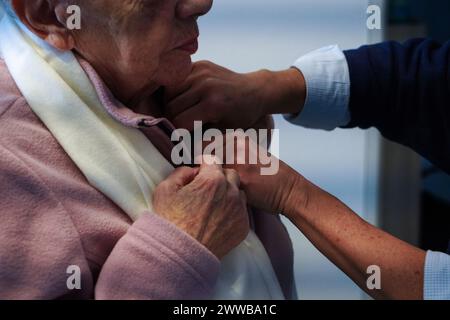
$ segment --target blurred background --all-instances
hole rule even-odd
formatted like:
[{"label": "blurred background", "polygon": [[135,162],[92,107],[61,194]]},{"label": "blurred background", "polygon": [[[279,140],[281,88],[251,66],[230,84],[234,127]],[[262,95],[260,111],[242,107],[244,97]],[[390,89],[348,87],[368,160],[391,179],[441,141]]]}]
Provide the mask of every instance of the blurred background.
[{"label": "blurred background", "polygon": [[[214,8],[210,14],[200,20],[201,32],[201,48],[194,60],[206,59],[240,72],[254,71],[263,68],[278,70],[288,68],[298,57],[322,46],[337,44],[343,49],[355,48],[365,44],[391,39],[401,41],[411,37],[429,36],[442,41],[450,38],[450,0],[401,0],[379,1],[349,0],[215,0]],[[424,248],[445,251],[450,237],[450,178],[415,154],[381,138],[376,131],[340,130],[331,133],[294,127],[281,118],[276,118],[277,126],[280,131],[280,157],[313,182],[339,198],[365,219],[409,242]],[[295,252],[295,273],[299,299],[367,299],[366,295],[309,243],[290,223],[285,221],[294,242]],[[368,4],[378,4],[382,10],[383,29],[369,31],[366,25]]]}]

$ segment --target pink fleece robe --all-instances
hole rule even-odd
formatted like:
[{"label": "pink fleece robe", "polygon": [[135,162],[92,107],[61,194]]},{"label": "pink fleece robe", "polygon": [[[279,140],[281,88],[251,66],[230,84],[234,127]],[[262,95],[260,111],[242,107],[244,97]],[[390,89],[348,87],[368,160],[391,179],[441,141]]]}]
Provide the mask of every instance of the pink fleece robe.
[{"label": "pink fleece robe", "polygon": [[[0,299],[208,299],[212,295],[220,268],[220,261],[201,244],[173,225],[154,214],[146,213],[134,224],[123,211],[101,193],[92,187],[45,126],[32,111],[11,77],[4,62],[0,59]],[[262,213],[254,216],[254,228],[267,250],[286,297],[291,299],[293,288],[293,259],[292,246],[286,231],[278,217]],[[93,69],[86,62],[80,61],[93,83],[105,107],[112,116],[125,125],[138,126],[164,155],[170,154],[171,142],[166,133],[172,126],[166,121],[136,114],[116,101],[109,92]],[[67,268],[74,265],[81,269],[81,289],[70,290],[67,285]],[[49,94],[57,94],[49,87]]]}]

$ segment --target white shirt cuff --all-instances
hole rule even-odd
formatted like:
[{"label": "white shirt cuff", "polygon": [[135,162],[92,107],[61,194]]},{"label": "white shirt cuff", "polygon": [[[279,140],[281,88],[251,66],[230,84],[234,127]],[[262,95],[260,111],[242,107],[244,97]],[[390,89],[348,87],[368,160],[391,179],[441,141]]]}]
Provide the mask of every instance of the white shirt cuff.
[{"label": "white shirt cuff", "polygon": [[428,251],[426,258],[425,266],[424,279],[424,300],[450,300],[450,255],[445,254],[443,253]]},{"label": "white shirt cuff", "polygon": [[302,112],[297,115],[284,115],[287,120],[297,125],[317,129],[332,130],[342,126],[348,125],[351,119],[349,108],[350,84],[350,78],[348,65],[344,54],[337,45],[333,45],[316,50],[300,58],[295,62],[294,67],[300,70],[303,74],[306,80],[307,94],[305,105]]}]

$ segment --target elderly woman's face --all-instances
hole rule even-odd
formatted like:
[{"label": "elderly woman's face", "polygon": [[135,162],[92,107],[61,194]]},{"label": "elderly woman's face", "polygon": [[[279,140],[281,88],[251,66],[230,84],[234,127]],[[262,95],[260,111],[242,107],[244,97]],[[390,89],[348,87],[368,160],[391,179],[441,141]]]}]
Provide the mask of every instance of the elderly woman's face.
[{"label": "elderly woman's face", "polygon": [[[120,92],[133,91],[133,95],[153,87],[171,85],[183,80],[191,71],[191,56],[197,49],[198,44],[197,40],[199,33],[196,18],[207,13],[212,5],[212,0],[129,0],[125,1],[109,0],[80,0],[80,4],[82,16],[82,29],[73,32],[75,50],[95,66],[101,75],[110,79],[109,84]],[[121,97],[127,99],[131,97]]]}]

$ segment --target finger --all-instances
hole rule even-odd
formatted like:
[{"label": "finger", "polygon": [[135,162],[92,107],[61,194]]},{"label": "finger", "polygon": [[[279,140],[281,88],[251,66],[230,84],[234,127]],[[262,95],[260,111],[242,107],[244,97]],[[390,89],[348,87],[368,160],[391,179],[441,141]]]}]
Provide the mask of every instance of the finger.
[{"label": "finger", "polygon": [[194,121],[202,121],[204,125],[211,123],[213,119],[211,117],[211,112],[205,112],[206,108],[204,103],[200,103],[196,105],[189,108],[180,114],[174,117],[172,121],[175,127],[180,128],[186,129],[189,131],[194,131]]},{"label": "finger", "polygon": [[198,67],[196,62],[193,66],[191,73],[185,80],[183,83],[177,85],[165,87],[164,98],[164,102],[168,103],[172,101],[190,89],[195,83],[200,82],[204,78],[204,74],[201,72],[201,68]]},{"label": "finger", "polygon": [[198,176],[207,176],[205,177],[219,175],[224,175],[223,167],[220,163],[220,159],[212,155],[202,155],[196,159],[196,163],[200,162],[201,164],[199,170]]},{"label": "finger", "polygon": [[193,86],[195,87],[190,87],[185,91],[179,95],[174,99],[168,102],[166,106],[166,113],[172,118],[174,118],[186,110],[198,104],[201,100],[202,94],[201,88]]},{"label": "finger", "polygon": [[240,187],[240,177],[237,171],[236,171],[232,169],[225,169],[224,172],[226,178],[229,183],[233,186],[239,189]]},{"label": "finger", "polygon": [[191,183],[196,177],[199,173],[199,168],[181,167],[175,170],[172,174],[168,176],[164,182],[176,188],[181,188]]},{"label": "finger", "polygon": [[192,85],[192,79],[189,75],[182,84],[174,85],[165,87],[164,94],[164,102],[167,103],[171,101],[188,90]]}]

